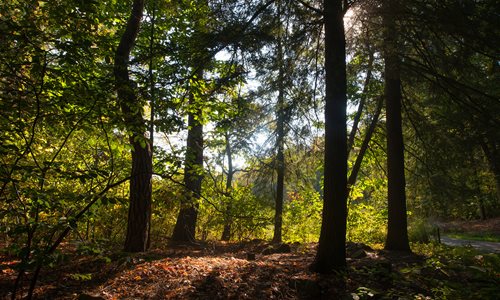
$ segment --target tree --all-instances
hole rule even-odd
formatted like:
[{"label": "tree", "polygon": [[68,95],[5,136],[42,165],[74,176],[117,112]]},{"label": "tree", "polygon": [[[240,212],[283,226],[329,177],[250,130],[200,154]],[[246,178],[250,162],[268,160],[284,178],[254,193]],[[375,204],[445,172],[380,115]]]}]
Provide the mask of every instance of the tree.
[{"label": "tree", "polygon": [[334,1],[324,0],[325,47],[325,86],[326,92],[325,99],[326,103],[325,112],[325,134],[324,191],[322,223],[317,254],[312,269],[318,272],[325,273],[337,269],[346,268],[346,252],[345,248],[347,213],[347,124],[346,109],[347,105],[346,86],[345,36],[343,19],[344,13],[343,5],[344,1]]},{"label": "tree", "polygon": [[191,243],[195,241],[196,229],[196,225],[198,217],[199,202],[202,195],[202,184],[204,168],[203,163],[204,138],[203,133],[203,125],[205,117],[204,110],[205,105],[203,102],[208,100],[206,93],[204,78],[204,70],[209,69],[209,65],[212,60],[208,49],[210,42],[210,9],[207,1],[193,2],[186,3],[191,6],[188,11],[192,13],[191,25],[193,32],[191,38],[194,39],[187,44],[189,57],[185,60],[191,67],[191,75],[189,79],[187,112],[188,116],[186,150],[184,164],[184,176],[183,183],[185,190],[185,195],[181,199],[181,206],[173,232],[171,239],[177,242]]},{"label": "tree", "polygon": [[270,200],[274,205],[274,223],[273,242],[281,243],[283,228],[283,207],[287,199],[285,187],[289,173],[287,169],[286,153],[287,145],[291,139],[290,133],[295,132],[297,138],[311,139],[310,115],[317,98],[315,85],[318,81],[319,41],[321,26],[320,18],[304,8],[302,4],[291,1],[277,1],[273,7],[273,13],[263,17],[262,31],[266,33],[266,27],[271,29],[269,33],[269,41],[265,38],[261,40],[266,42],[265,51],[249,54],[258,78],[261,83],[255,93],[259,102],[263,107],[267,107],[267,123],[263,126],[269,133],[271,143],[261,145],[262,155],[267,156],[262,161],[262,174],[266,179],[262,178],[269,190],[266,194],[274,196]]},{"label": "tree", "polygon": [[[233,154],[229,134],[226,130],[225,137],[225,142],[226,146],[225,148],[225,152],[227,156],[228,165],[226,183],[225,190],[228,195],[231,192],[233,180],[233,178],[235,171],[233,165]],[[229,241],[231,237],[231,226],[232,222],[231,217],[232,211],[231,206],[232,206],[231,202],[226,204],[226,214],[224,222],[223,232],[221,238],[222,241]]]},{"label": "tree", "polygon": [[[196,225],[198,214],[198,202],[201,197],[201,191],[203,175],[203,130],[202,119],[203,117],[199,94],[196,91],[197,87],[192,83],[189,93],[189,103],[191,110],[188,115],[188,131],[186,153],[184,169],[184,180],[185,194],[181,201],[181,207],[172,236],[173,241],[190,243],[195,241]],[[197,77],[192,81],[203,79],[203,73],[200,68]]]},{"label": "tree", "polygon": [[[285,95],[284,62],[283,36],[282,31],[281,24],[278,24],[277,49],[278,76],[277,81],[278,88],[277,103],[277,125],[276,149],[277,151],[276,158],[277,183],[276,187],[274,227],[273,242],[278,243],[282,242],[283,205],[285,188],[284,190],[285,164],[284,150],[285,128],[285,103],[284,99]],[[282,4],[280,0],[277,5],[277,16],[279,23],[281,23],[282,11]]]},{"label": "tree", "polygon": [[[0,164],[0,205],[1,231],[10,235],[6,249],[19,258],[18,273],[12,294],[14,299],[26,273],[31,275],[31,282],[27,297],[31,299],[41,268],[56,261],[56,249],[69,233],[77,231],[90,208],[103,205],[107,199],[117,199],[108,194],[109,189],[125,181],[122,174],[129,170],[121,164],[127,155],[121,152],[119,134],[114,134],[116,115],[114,109],[108,59],[113,42],[103,37],[110,23],[102,9],[105,4],[73,1],[44,3],[22,3],[8,1],[0,5],[4,22],[1,27],[2,35],[0,78],[1,113],[0,122],[2,160]],[[108,13],[116,7],[110,5]]]},{"label": "tree", "polygon": [[115,56],[114,72],[119,105],[123,116],[123,120],[128,131],[129,138],[129,142],[132,148],[132,166],[130,184],[130,199],[126,238],[124,247],[125,251],[134,252],[140,252],[148,249],[150,241],[151,204],[152,186],[151,180],[152,176],[152,166],[151,141],[144,135],[147,131],[147,126],[143,116],[143,102],[139,100],[134,89],[134,85],[129,76],[128,66],[130,61],[130,54],[139,32],[143,12],[144,4],[144,0],[135,0],[124,32],[121,37]]},{"label": "tree", "polygon": [[385,64],[384,74],[385,84],[386,112],[387,148],[388,192],[388,223],[387,236],[385,248],[391,250],[410,251],[407,229],[407,220],[405,186],[404,151],[404,146],[402,128],[401,106],[402,100],[400,70],[400,57],[398,51],[398,40],[396,20],[398,13],[399,6],[397,0],[390,0],[383,3],[383,12],[384,44],[383,53]]},{"label": "tree", "polygon": [[[251,102],[250,97],[242,97],[239,91],[237,94],[229,97],[227,105],[220,114],[223,119],[216,123],[215,132],[218,135],[222,135],[223,141],[217,141],[217,138],[212,137],[211,141],[223,146],[222,162],[218,163],[223,167],[223,172],[226,176],[223,191],[220,195],[223,200],[224,212],[223,216],[224,222],[223,230],[221,240],[225,241],[229,241],[233,235],[232,231],[233,215],[234,214],[233,207],[234,196],[233,189],[233,184],[236,173],[241,170],[236,167],[233,161],[235,155],[244,153],[244,151],[249,151],[250,145],[249,141],[259,120],[259,107],[255,105]],[[227,169],[224,165],[224,156],[227,160]]]},{"label": "tree", "polygon": [[[499,31],[494,24],[497,18],[493,12],[498,5],[495,1],[435,1],[401,2],[401,13],[405,16],[399,20],[398,34],[399,48],[405,47],[400,57],[403,92],[403,131],[405,136],[406,174],[408,207],[415,215],[454,218],[476,218],[480,216],[479,208],[483,202],[487,214],[496,215],[499,207],[496,192],[494,172],[488,170],[488,159],[481,144],[487,140],[490,149],[494,149],[494,141],[498,141],[498,114],[500,107],[498,103],[498,86],[493,82],[498,81],[497,63],[491,63],[497,55],[498,40],[489,38]],[[486,34],[479,28],[497,29]]]}]

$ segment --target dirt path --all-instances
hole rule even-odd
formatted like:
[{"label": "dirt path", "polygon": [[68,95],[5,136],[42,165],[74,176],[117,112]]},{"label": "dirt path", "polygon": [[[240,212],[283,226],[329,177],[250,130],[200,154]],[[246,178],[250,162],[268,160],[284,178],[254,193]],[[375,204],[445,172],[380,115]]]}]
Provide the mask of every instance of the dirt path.
[{"label": "dirt path", "polygon": [[441,242],[444,244],[451,246],[470,246],[480,251],[488,252],[493,253],[500,253],[500,243],[496,242],[478,241],[457,239],[444,236],[442,237],[441,238]]}]

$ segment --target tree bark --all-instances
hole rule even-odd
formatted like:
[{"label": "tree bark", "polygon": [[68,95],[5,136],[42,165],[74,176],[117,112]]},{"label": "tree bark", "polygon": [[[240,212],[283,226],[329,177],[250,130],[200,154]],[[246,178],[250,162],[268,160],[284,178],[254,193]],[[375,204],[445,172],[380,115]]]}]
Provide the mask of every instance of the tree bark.
[{"label": "tree bark", "polygon": [[[277,150],[276,163],[277,180],[276,193],[275,209],[273,243],[282,243],[282,221],[284,197],[284,180],[285,168],[284,149],[285,127],[285,114],[284,91],[284,58],[281,28],[277,42],[277,51],[278,75],[278,85],[277,108],[277,133],[276,146]],[[278,5],[278,18],[281,19],[281,1]]]},{"label": "tree bark", "polygon": [[322,223],[317,254],[311,269],[318,272],[325,273],[346,268],[346,254],[345,247],[347,212],[347,126],[346,109],[347,105],[346,90],[345,34],[344,29],[342,0],[333,1],[329,0],[324,0],[325,46],[325,73],[326,87],[325,130],[324,193]]},{"label": "tree bark", "polygon": [[285,166],[283,138],[283,123],[278,130],[278,149],[276,166],[277,170],[277,180],[276,201],[275,214],[274,223],[275,221],[273,240],[271,240],[275,243],[282,243],[282,221],[284,198],[284,182]]},{"label": "tree bark", "polygon": [[400,67],[397,40],[397,31],[395,18],[397,17],[397,1],[393,0],[384,1],[383,8],[384,44],[383,55],[385,63],[384,75],[385,83],[386,113],[387,147],[388,191],[388,225],[385,249],[389,250],[410,251],[407,229],[407,219],[405,186],[404,159],[404,148],[402,128],[402,116],[401,107],[402,97],[401,90]]},{"label": "tree bark", "polygon": [[132,252],[139,252],[147,250],[149,243],[149,234],[151,215],[151,182],[152,172],[151,149],[150,141],[146,138],[145,134],[147,130],[146,124],[142,114],[142,104],[138,99],[135,93],[132,80],[129,77],[128,67],[130,58],[130,54],[139,32],[144,6],[144,1],[140,0],[134,0],[133,7],[125,31],[122,36],[118,47],[116,51],[114,70],[115,80],[118,96],[118,100],[126,127],[128,132],[130,143],[132,147],[132,167],[130,183],[130,203],[128,216],[127,233],[124,248],[125,251]]},{"label": "tree bark", "polygon": [[145,251],[149,248],[150,242],[151,204],[152,192],[152,185],[151,181],[152,173],[152,164],[150,147],[146,139],[143,134],[140,138],[144,138],[146,145],[145,149],[139,142],[135,141],[131,137],[131,143],[133,147],[132,158],[132,169],[130,185],[130,204],[129,208],[127,232],[124,250],[128,252],[141,252]]},{"label": "tree bark", "polygon": [[[200,103],[196,103],[193,87],[190,87],[189,106],[194,110],[188,114],[188,130],[184,178],[185,194],[181,202],[181,207],[171,239],[176,242],[191,243],[195,241],[196,226],[198,214],[199,201],[201,197],[201,188],[203,176],[203,126],[201,122],[202,118],[202,111],[200,107]],[[196,77],[200,80],[203,78],[203,72],[200,68]]]},{"label": "tree bark", "polygon": [[[226,181],[226,195],[230,196],[231,191],[232,187],[232,181],[234,173],[234,170],[232,162],[232,152],[229,135],[226,131],[225,139],[226,141],[226,153],[228,160],[228,171]],[[224,226],[222,235],[221,240],[224,241],[229,241],[231,237],[231,230],[232,220],[231,216],[232,212],[232,203],[230,202],[230,198],[228,198],[228,202],[226,204],[226,214],[224,222]]]}]

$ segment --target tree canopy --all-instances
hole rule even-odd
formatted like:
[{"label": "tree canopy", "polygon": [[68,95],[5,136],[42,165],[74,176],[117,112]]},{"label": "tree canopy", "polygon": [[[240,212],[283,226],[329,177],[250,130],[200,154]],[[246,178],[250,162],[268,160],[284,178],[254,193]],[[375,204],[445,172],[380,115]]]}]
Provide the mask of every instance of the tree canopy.
[{"label": "tree canopy", "polygon": [[385,249],[410,251],[411,244],[418,241],[422,223],[429,228],[439,220],[491,219],[500,215],[500,75],[498,1],[369,0],[337,1],[276,0],[134,1],[4,1],[0,2],[0,235],[5,251],[19,259],[13,299],[27,276],[32,281],[27,297],[31,297],[41,268],[57,262],[60,244],[72,241],[91,244],[123,245],[124,251],[139,252],[176,242],[272,240],[276,243],[320,242],[312,269],[324,273],[346,268],[346,241],[385,244]]}]

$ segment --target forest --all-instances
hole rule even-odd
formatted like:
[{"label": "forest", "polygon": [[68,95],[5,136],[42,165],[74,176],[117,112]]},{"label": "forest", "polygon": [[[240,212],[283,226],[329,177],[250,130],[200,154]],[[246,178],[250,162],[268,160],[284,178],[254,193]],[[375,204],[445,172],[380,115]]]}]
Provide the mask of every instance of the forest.
[{"label": "forest", "polygon": [[264,0],[2,0],[0,8],[0,299],[491,299],[498,299],[500,284],[500,2],[491,0]]}]

